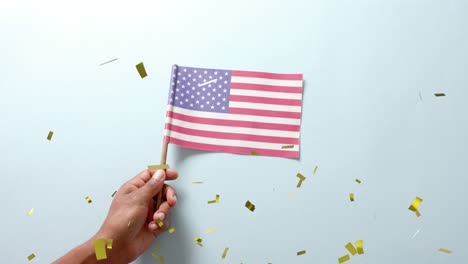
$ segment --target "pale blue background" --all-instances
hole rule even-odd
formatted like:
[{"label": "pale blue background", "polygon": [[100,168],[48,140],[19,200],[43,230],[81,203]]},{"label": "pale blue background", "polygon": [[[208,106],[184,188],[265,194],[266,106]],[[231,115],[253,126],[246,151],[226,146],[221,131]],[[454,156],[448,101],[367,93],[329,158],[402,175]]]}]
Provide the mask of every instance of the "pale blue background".
[{"label": "pale blue background", "polygon": [[[172,63],[189,66],[304,74],[305,81],[300,160],[202,152],[170,146],[168,163],[180,172],[181,178],[173,184],[178,191],[178,206],[173,216],[174,235],[165,234],[135,263],[160,263],[150,255],[157,244],[167,263],[338,263],[336,259],[346,254],[345,244],[360,239],[364,241],[365,255],[352,257],[348,263],[463,263],[468,256],[467,199],[468,143],[468,2],[464,0],[422,0],[210,1],[123,1],[1,0],[0,5],[0,166],[1,184],[0,257],[4,263],[28,263],[26,256],[33,252],[37,257],[29,263],[49,263],[94,234],[105,218],[114,190],[148,165],[159,162],[170,72]],[[423,198],[420,219],[407,209],[416,196]],[[141,79],[134,66],[143,60],[149,77]],[[254,214],[244,207],[246,199],[257,205]],[[298,171],[308,178],[297,190]],[[219,204],[207,205],[217,194],[222,196]],[[194,236],[203,238],[203,249],[196,245]],[[225,247],[230,247],[226,260],[220,258]],[[55,132],[52,141],[45,140],[50,129]],[[453,254],[438,253],[439,248],[451,249]],[[119,60],[103,66],[98,64],[115,58]],[[355,203],[349,201],[349,192],[355,192]],[[446,97],[433,97],[438,92],[447,93]],[[91,196],[92,204],[85,202],[85,196]],[[308,251],[305,255],[295,256],[301,250]],[[210,228],[216,228],[216,232],[204,234]],[[26,217],[33,206],[33,216]],[[191,181],[204,181],[199,186]]]}]

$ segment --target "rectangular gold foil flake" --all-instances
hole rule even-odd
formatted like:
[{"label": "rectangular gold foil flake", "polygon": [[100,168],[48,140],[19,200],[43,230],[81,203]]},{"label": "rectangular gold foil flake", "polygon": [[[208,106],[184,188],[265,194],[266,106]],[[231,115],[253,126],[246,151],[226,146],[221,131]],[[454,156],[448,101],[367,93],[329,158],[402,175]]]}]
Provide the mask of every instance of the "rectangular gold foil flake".
[{"label": "rectangular gold foil flake", "polygon": [[175,230],[174,226],[173,228],[170,229],[169,232],[170,233],[172,234]]},{"label": "rectangular gold foil flake", "polygon": [[164,258],[162,256],[158,256],[154,253],[152,253],[152,256],[155,258],[159,259],[161,263],[164,263]]},{"label": "rectangular gold foil flake", "polygon": [[435,96],[438,97],[445,96],[445,93],[435,93]]},{"label": "rectangular gold foil flake", "polygon": [[35,258],[35,254],[33,253],[31,254],[27,257],[29,261],[30,261]]},{"label": "rectangular gold foil flake", "polygon": [[214,231],[215,231],[214,227],[213,229],[207,230],[206,233],[210,233]]},{"label": "rectangular gold foil flake", "polygon": [[108,249],[112,249],[113,241],[113,239],[108,239],[107,246]]},{"label": "rectangular gold foil flake", "polygon": [[420,213],[416,208],[415,213],[417,217],[419,217],[422,215]]},{"label": "rectangular gold foil flake", "polygon": [[143,62],[142,62],[138,64],[137,63],[136,67],[142,79],[143,78],[147,76],[147,75]]},{"label": "rectangular gold foil flake", "polygon": [[201,241],[203,240],[197,237],[196,236],[194,240],[198,242],[199,243],[203,242]]},{"label": "rectangular gold foil flake", "polygon": [[215,199],[216,203],[219,203],[219,199],[220,195],[216,195],[216,201]]},{"label": "rectangular gold foil flake", "polygon": [[116,190],[112,195],[111,197],[113,198],[117,192]]},{"label": "rectangular gold foil flake", "polygon": [[106,259],[107,259],[106,251],[105,246],[105,239],[95,239],[94,241],[94,245],[96,258],[97,260]]},{"label": "rectangular gold foil flake", "polygon": [[353,256],[357,254],[357,252],[353,244],[352,243],[348,243],[345,247]]},{"label": "rectangular gold foil flake", "polygon": [[203,247],[203,246],[200,242],[196,243],[201,247]]},{"label": "rectangular gold foil flake", "polygon": [[355,180],[355,181],[360,184],[362,182],[358,179]]},{"label": "rectangular gold foil flake", "polygon": [[254,155],[259,155],[259,153],[257,152],[251,151],[251,154]]},{"label": "rectangular gold foil flake", "polygon": [[249,201],[247,201],[245,205],[247,208],[253,212],[255,209],[255,205],[254,205]]},{"label": "rectangular gold foil flake", "polygon": [[339,263],[342,263],[347,261],[351,259],[350,258],[349,254],[346,255],[338,259]]},{"label": "rectangular gold foil flake", "polygon": [[297,176],[300,180],[299,181],[296,187],[299,188],[300,188],[301,185],[304,180],[306,179],[302,174],[298,173]]},{"label": "rectangular gold foil flake", "polygon": [[88,197],[85,198],[89,204],[90,203],[93,201]]},{"label": "rectangular gold foil flake", "polygon": [[363,247],[363,240],[358,240],[357,239],[356,244],[357,251],[359,255],[364,254]]},{"label": "rectangular gold foil flake", "polygon": [[207,202],[209,203],[207,204],[216,203],[216,200],[212,200]]},{"label": "rectangular gold foil flake", "polygon": [[165,165],[149,165],[148,168],[149,170],[153,170],[166,169],[170,168],[168,164],[163,164]]},{"label": "rectangular gold foil flake", "polygon": [[159,227],[162,228],[164,227],[164,225],[163,221],[159,220],[161,219],[156,219],[156,221]]},{"label": "rectangular gold foil flake", "polygon": [[349,195],[350,197],[350,201],[353,202],[354,200],[354,193],[350,193]]},{"label": "rectangular gold foil flake", "polygon": [[297,256],[305,254],[307,252],[304,250],[297,252]]},{"label": "rectangular gold foil flake", "polygon": [[448,254],[452,253],[452,251],[446,249],[440,248],[439,251],[444,252]]},{"label": "rectangular gold foil flake", "polygon": [[223,259],[225,259],[227,253],[229,249],[230,248],[226,247],[223,253],[222,258]]},{"label": "rectangular gold foil flake", "polygon": [[154,250],[156,251],[160,249],[160,246],[157,246]]},{"label": "rectangular gold foil flake", "polygon": [[194,184],[202,184],[204,182],[191,182]]},{"label": "rectangular gold foil flake", "polygon": [[28,215],[29,216],[33,213],[34,209],[33,207],[29,212]]},{"label": "rectangular gold foil flake", "polygon": [[50,141],[53,135],[53,133],[54,132],[50,131],[47,137],[47,141],[48,139]]},{"label": "rectangular gold foil flake", "polygon": [[416,208],[417,210],[423,200],[421,198],[417,197],[415,199],[408,209],[414,212],[416,211]]},{"label": "rectangular gold foil flake", "polygon": [[313,172],[313,174],[314,176],[318,168],[318,166],[316,166]]},{"label": "rectangular gold foil flake", "polygon": [[294,148],[294,145],[286,145],[281,147],[283,148],[281,149],[287,149]]}]

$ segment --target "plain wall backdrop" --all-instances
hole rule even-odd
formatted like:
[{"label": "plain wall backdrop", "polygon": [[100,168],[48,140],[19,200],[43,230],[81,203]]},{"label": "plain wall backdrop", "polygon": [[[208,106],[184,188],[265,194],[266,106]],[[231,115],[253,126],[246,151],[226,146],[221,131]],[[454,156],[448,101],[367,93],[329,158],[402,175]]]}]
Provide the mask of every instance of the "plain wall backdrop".
[{"label": "plain wall backdrop", "polygon": [[[176,233],[163,235],[134,263],[160,263],[150,255],[156,245],[167,263],[338,263],[338,258],[348,253],[344,245],[363,239],[365,254],[351,257],[350,263],[460,263],[468,259],[468,199],[466,195],[468,163],[468,2],[464,0],[335,0],[285,1],[243,0],[115,1],[1,0],[0,5],[0,171],[1,182],[0,259],[5,263],[49,263],[91,237],[102,224],[112,199],[111,195],[123,183],[150,165],[159,163],[171,65],[304,74],[304,85],[300,160],[205,152],[169,146],[168,163],[180,172],[180,179],[173,183],[178,192],[178,204],[172,216]],[[419,219],[408,208],[417,195],[423,199]],[[141,80],[134,66],[143,61],[149,76]],[[300,188],[296,188],[298,171],[307,178]],[[252,214],[244,205],[249,199],[257,209]],[[206,204],[217,194],[221,195],[219,204]],[[203,249],[193,239],[197,236],[203,239]],[[225,247],[230,248],[225,261],[221,257]],[[52,141],[45,140],[50,129],[54,132]],[[439,248],[453,250],[452,254],[440,253]],[[98,65],[114,58],[119,60],[102,66]],[[349,202],[349,193],[355,193],[355,202]],[[36,258],[28,262],[27,255],[35,253]],[[86,195],[93,199],[91,205],[85,201]],[[306,250],[306,255],[296,256],[301,250]],[[442,91],[447,97],[434,97]],[[216,231],[205,235],[213,227]]]}]

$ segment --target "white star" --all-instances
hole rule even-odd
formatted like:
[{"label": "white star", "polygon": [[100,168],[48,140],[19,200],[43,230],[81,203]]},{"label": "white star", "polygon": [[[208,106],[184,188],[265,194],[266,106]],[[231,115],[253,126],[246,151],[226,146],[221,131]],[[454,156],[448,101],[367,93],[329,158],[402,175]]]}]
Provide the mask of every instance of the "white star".
[{"label": "white star", "polygon": [[222,88],[222,85],[218,85],[219,88]]},{"label": "white star", "polygon": [[175,82],[172,82],[173,87],[175,84]]},{"label": "white star", "polygon": [[191,74],[188,74],[188,77],[191,77]]},{"label": "white star", "polygon": [[184,69],[184,73],[185,72],[188,70]]},{"label": "white star", "polygon": [[209,79],[212,79],[212,76],[210,74]]},{"label": "white star", "polygon": [[186,80],[185,76],[184,78],[183,76],[183,80]]},{"label": "white star", "polygon": [[212,97],[212,100],[215,100],[215,97]]},{"label": "white star", "polygon": [[220,76],[219,78],[221,81],[222,77],[222,76]]},{"label": "white star", "polygon": [[204,105],[199,106],[202,108],[204,108]]},{"label": "white star", "polygon": [[211,106],[211,109],[214,109],[214,106]]},{"label": "white star", "polygon": [[182,85],[182,88],[185,88],[185,85]]},{"label": "white star", "polygon": [[175,76],[177,75],[173,74],[173,78],[175,78]]},{"label": "white star", "polygon": [[197,92],[197,95],[200,95],[200,92]]},{"label": "white star", "polygon": [[203,91],[207,90],[205,89],[207,88],[202,88]]},{"label": "white star", "polygon": [[206,94],[209,96],[212,94],[209,92]]},{"label": "white star", "polygon": [[175,93],[173,92],[175,91],[171,90],[171,94]]},{"label": "white star", "polygon": [[180,80],[177,80],[177,83],[180,83]]},{"label": "white star", "polygon": [[193,104],[190,104],[191,107],[193,107]]},{"label": "white star", "polygon": [[220,102],[217,102],[217,105],[220,105]]},{"label": "white star", "polygon": [[205,99],[204,95],[203,97],[202,95],[202,99]]},{"label": "white star", "polygon": [[185,92],[188,94],[191,92],[188,90]]},{"label": "white star", "polygon": [[196,104],[199,104],[199,101],[197,99]]},{"label": "white star", "polygon": [[177,88],[176,90],[178,93],[179,89],[179,88]]},{"label": "white star", "polygon": [[184,103],[181,101],[180,104],[181,105]]},{"label": "white star", "polygon": [[175,99],[178,100],[178,97],[176,95]]},{"label": "white star", "polygon": [[218,72],[215,71],[214,73],[216,76]]},{"label": "white star", "polygon": [[175,69],[178,67],[176,66],[172,67]]},{"label": "white star", "polygon": [[226,93],[227,91],[227,89],[225,89],[222,91]]},{"label": "white star", "polygon": [[228,75],[228,72],[226,72],[225,75]]},{"label": "white star", "polygon": [[173,100],[171,97],[170,101],[172,102]]},{"label": "white star", "polygon": [[188,102],[188,99],[185,99],[185,102]]},{"label": "white star", "polygon": [[200,80],[202,77],[202,75],[199,75]]},{"label": "white star", "polygon": [[222,109],[223,110],[226,108],[223,106]]},{"label": "white star", "polygon": [[205,69],[204,74],[207,74],[207,71]]},{"label": "white star", "polygon": [[211,84],[209,84],[208,87],[211,87]]},{"label": "white star", "polygon": [[211,102],[207,101],[206,100],[206,104],[209,104]]},{"label": "white star", "polygon": [[178,75],[180,76],[181,74],[179,71]]},{"label": "white star", "polygon": [[227,84],[227,81],[224,81],[225,84]]},{"label": "white star", "polygon": [[222,96],[220,95],[222,94],[218,93],[218,97]]},{"label": "white star", "polygon": [[194,99],[194,95],[192,95],[191,98]]},{"label": "white star", "polygon": [[192,87],[192,90],[195,90],[195,87]]},{"label": "white star", "polygon": [[181,94],[182,98],[184,95],[182,92]]},{"label": "white star", "polygon": [[224,101],[227,99],[223,98],[221,99]]},{"label": "white star", "polygon": [[196,79],[193,79],[194,82],[196,82]]},{"label": "white star", "polygon": [[215,92],[216,92],[216,89],[214,87],[212,91]]},{"label": "white star", "polygon": [[198,71],[196,70],[192,71],[195,73]]},{"label": "white star", "polygon": [[203,79],[203,82],[206,82],[206,79]]},{"label": "white star", "polygon": [[190,83],[190,82],[188,82],[187,84],[189,87]]}]

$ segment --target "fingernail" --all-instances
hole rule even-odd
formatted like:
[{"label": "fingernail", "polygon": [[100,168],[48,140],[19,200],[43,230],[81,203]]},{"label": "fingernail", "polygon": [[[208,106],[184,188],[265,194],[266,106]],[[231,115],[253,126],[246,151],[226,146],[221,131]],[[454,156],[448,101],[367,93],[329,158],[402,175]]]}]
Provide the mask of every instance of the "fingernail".
[{"label": "fingernail", "polygon": [[157,170],[154,175],[153,178],[158,181],[162,179],[163,179],[163,178],[165,174],[163,170]]},{"label": "fingernail", "polygon": [[152,230],[156,230],[158,226],[157,225],[155,222],[151,222],[149,225],[149,228]]},{"label": "fingernail", "polygon": [[177,198],[175,194],[173,196],[174,201],[177,202]]},{"label": "fingernail", "polygon": [[159,219],[159,220],[164,221],[165,217],[165,214],[162,212],[158,213],[157,215]]}]

